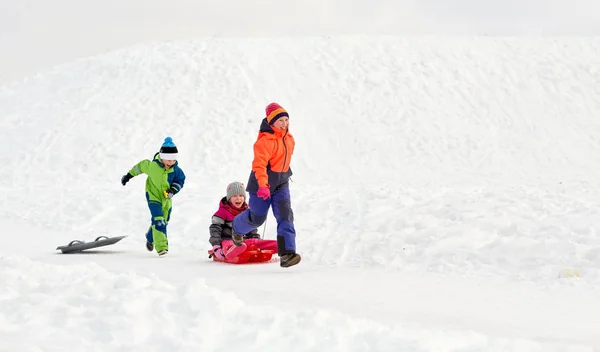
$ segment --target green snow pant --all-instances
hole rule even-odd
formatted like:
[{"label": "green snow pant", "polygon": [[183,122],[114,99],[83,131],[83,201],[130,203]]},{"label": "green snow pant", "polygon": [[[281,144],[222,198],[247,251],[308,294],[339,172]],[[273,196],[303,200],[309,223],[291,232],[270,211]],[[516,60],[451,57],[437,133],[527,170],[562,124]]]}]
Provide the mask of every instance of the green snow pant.
[{"label": "green snow pant", "polygon": [[172,204],[171,200],[166,200],[162,203],[155,201],[149,200],[148,204],[151,214],[151,225],[146,235],[146,238],[149,243],[153,243],[156,251],[159,252],[163,250],[168,250],[167,226],[170,219],[172,208]]}]

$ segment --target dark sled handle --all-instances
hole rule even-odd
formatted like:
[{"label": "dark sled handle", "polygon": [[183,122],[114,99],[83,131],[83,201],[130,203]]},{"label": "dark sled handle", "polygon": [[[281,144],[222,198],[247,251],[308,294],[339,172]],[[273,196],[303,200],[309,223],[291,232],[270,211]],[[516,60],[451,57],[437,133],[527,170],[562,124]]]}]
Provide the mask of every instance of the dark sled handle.
[{"label": "dark sled handle", "polygon": [[[72,246],[76,244],[81,244],[86,242],[78,240],[72,240],[68,245],[68,246]],[[102,239],[110,239],[106,236],[99,236],[93,241],[98,241]]]}]

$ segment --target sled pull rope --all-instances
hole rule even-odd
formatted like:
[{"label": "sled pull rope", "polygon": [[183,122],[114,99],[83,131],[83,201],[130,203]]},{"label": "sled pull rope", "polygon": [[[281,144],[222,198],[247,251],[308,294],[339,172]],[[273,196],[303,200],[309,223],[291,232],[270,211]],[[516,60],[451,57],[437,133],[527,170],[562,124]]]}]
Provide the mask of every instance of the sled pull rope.
[{"label": "sled pull rope", "polygon": [[268,215],[266,220],[265,218],[265,221],[263,229],[263,233],[261,237],[261,240],[264,240],[264,236],[266,229],[267,225]]}]

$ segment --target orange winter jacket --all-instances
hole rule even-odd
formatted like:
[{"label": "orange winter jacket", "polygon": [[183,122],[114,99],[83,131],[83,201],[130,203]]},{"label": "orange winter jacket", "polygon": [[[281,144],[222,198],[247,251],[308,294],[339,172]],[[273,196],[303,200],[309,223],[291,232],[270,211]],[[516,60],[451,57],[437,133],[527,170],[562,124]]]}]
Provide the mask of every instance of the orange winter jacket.
[{"label": "orange winter jacket", "polygon": [[280,189],[287,187],[290,176],[292,176],[292,172],[290,165],[295,145],[295,141],[292,135],[288,131],[284,131],[273,128],[263,118],[257,140],[254,144],[254,158],[252,164],[252,171],[248,182],[247,191],[253,193],[257,192],[259,187],[269,187],[272,193]]}]

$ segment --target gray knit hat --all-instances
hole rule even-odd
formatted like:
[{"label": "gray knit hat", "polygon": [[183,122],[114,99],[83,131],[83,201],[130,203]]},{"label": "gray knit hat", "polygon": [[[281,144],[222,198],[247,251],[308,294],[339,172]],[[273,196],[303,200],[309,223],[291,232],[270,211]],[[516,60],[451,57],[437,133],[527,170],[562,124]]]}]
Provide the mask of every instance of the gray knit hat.
[{"label": "gray knit hat", "polygon": [[226,198],[228,202],[232,196],[238,194],[242,194],[246,199],[246,196],[245,187],[243,183],[235,181],[235,182],[230,183],[227,187]]}]

